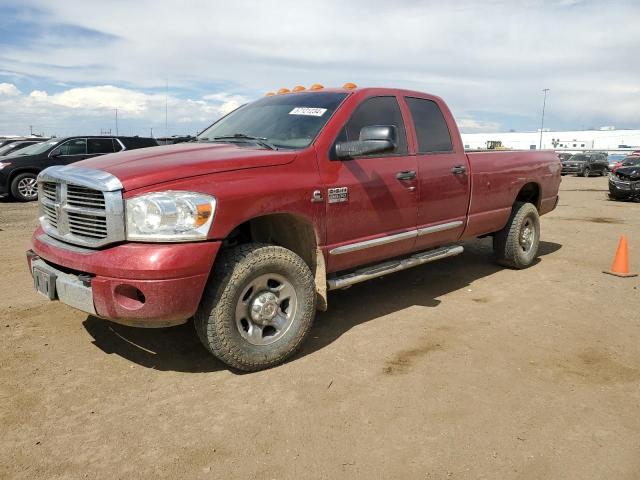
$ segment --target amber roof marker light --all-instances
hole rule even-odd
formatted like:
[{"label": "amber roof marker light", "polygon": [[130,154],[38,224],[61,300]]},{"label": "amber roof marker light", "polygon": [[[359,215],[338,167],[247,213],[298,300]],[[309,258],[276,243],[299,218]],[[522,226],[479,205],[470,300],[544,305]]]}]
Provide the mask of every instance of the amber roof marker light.
[{"label": "amber roof marker light", "polygon": [[323,85],[317,83],[313,83],[309,88],[311,90],[320,90],[324,88]]},{"label": "amber roof marker light", "polygon": [[287,88],[282,88],[277,91],[277,94],[285,94],[290,93],[290,90]]},{"label": "amber roof marker light", "polygon": [[268,92],[264,95],[267,96],[273,96],[276,94],[273,92]]},{"label": "amber roof marker light", "polygon": [[356,83],[348,82],[343,85],[344,90],[345,89],[356,89],[357,87]]},{"label": "amber roof marker light", "polygon": [[300,85],[296,85],[298,86],[293,87],[292,91],[295,92],[304,91],[305,89],[305,87]]}]

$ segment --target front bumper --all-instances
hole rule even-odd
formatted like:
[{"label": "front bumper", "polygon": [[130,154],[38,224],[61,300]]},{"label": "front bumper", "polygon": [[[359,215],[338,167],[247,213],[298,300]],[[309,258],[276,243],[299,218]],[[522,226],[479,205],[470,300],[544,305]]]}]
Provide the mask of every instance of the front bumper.
[{"label": "front bumper", "polygon": [[610,177],[609,180],[609,192],[611,197],[622,199],[629,198],[640,198],[640,181],[635,181],[635,182],[615,180]]},{"label": "front bumper", "polygon": [[561,171],[561,173],[565,174],[572,173],[576,173],[580,174],[583,170],[582,167],[576,166],[567,166],[563,165]]},{"label": "front bumper", "polygon": [[86,313],[127,325],[143,327],[163,327],[184,323],[195,314],[221,242],[209,242],[166,244],[127,243],[100,250],[85,249],[68,245],[51,238],[39,228],[32,237],[33,250],[27,253],[31,275],[35,266],[55,275],[56,299]]}]

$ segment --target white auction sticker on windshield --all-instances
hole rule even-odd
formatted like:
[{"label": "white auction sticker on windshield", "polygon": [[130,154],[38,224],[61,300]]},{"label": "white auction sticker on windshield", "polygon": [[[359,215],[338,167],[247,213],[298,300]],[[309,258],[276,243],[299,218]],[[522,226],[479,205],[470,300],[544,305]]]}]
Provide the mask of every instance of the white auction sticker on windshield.
[{"label": "white auction sticker on windshield", "polygon": [[324,113],[328,110],[324,108],[304,107],[296,107],[289,112],[290,115],[296,115],[315,116],[319,117],[324,115]]}]

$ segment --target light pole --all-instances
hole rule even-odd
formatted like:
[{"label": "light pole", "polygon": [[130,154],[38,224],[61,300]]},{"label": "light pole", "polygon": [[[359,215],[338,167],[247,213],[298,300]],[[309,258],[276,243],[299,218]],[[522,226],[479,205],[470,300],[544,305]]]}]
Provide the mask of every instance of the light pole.
[{"label": "light pole", "polygon": [[118,110],[116,107],[115,112],[115,118],[116,136],[120,135],[119,134],[118,129]]},{"label": "light pole", "polygon": [[550,90],[549,88],[546,88],[541,91],[545,94],[544,95],[542,112],[541,121],[540,137],[539,144],[539,149],[542,149],[542,138],[544,126],[544,119],[547,95]]}]

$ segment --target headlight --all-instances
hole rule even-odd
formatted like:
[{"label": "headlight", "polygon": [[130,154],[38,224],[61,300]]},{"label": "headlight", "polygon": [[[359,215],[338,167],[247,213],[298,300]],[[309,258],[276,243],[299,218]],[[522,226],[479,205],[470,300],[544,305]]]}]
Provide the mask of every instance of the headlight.
[{"label": "headlight", "polygon": [[128,240],[134,240],[156,242],[176,242],[206,239],[208,232],[213,220],[216,206],[216,199],[211,196],[199,193],[179,191],[166,191],[145,194],[126,200],[126,219],[127,231],[126,236]]},{"label": "headlight", "polygon": [[0,162],[0,170],[2,170],[2,169],[11,165],[11,162]]}]

